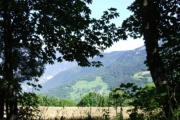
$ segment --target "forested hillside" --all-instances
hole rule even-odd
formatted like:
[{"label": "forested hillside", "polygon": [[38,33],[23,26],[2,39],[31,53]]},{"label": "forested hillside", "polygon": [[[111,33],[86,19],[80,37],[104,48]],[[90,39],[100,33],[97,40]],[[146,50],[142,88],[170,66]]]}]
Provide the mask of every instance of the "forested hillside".
[{"label": "forested hillside", "polygon": [[109,91],[117,87],[122,83],[125,83],[132,82],[136,84],[141,86],[145,84],[153,82],[152,81],[149,72],[147,72],[147,69],[143,63],[144,63],[146,55],[144,47],[141,47],[134,50],[124,51],[118,51],[110,53],[105,53],[103,58],[99,59],[100,58],[96,58],[97,60],[101,60],[103,64],[103,66],[97,69],[98,68],[90,67],[74,67],[68,70],[61,72],[51,79],[44,84],[43,83],[43,88],[41,92],[46,94],[49,96],[54,95],[61,98],[66,98],[71,99],[78,100],[84,95],[90,92],[90,91],[94,91],[99,92],[99,93],[104,95],[108,95]]}]

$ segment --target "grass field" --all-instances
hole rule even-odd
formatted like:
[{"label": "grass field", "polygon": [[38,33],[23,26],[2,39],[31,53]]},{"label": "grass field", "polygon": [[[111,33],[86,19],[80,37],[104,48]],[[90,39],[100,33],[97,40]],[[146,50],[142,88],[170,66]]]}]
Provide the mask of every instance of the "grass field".
[{"label": "grass field", "polygon": [[[116,116],[116,109],[113,107],[41,107],[39,108],[41,112],[40,113],[40,119],[47,120],[61,120],[63,117],[63,120],[66,119],[72,119],[70,120],[89,118],[87,117],[96,118],[102,118],[102,119],[108,116],[113,120]],[[129,117],[127,110],[131,108],[129,107],[123,107],[123,116],[125,119]],[[120,113],[120,109],[118,106],[117,111],[117,113]]]},{"label": "grass field", "polygon": [[[73,92],[70,93],[71,99],[72,99],[76,100],[80,98],[86,94],[92,91],[97,91],[98,89],[98,92],[106,96],[106,94],[107,96],[109,92],[107,83],[103,82],[103,81],[100,76],[97,76],[95,80],[93,81],[87,82],[89,81],[84,81],[82,80],[77,82],[72,88],[73,88]],[[83,93],[82,95],[78,93]]]}]

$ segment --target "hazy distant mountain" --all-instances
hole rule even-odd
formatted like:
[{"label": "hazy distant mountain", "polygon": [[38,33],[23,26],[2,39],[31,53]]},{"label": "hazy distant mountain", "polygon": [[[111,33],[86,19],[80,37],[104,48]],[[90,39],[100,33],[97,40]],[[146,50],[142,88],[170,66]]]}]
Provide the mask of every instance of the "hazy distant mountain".
[{"label": "hazy distant mountain", "polygon": [[103,58],[95,58],[98,60],[102,61],[102,62],[104,66],[99,68],[91,67],[79,67],[74,64],[73,65],[73,66],[66,70],[58,73],[51,79],[46,82],[42,84],[43,88],[40,93],[44,93],[50,96],[50,95],[54,95],[61,98],[67,98],[72,99],[79,100],[81,96],[91,91],[95,91],[105,95],[107,95],[109,91],[113,88],[117,87],[122,83],[133,82],[139,85],[148,84],[146,83],[151,83],[151,78],[144,63],[146,55],[145,48],[141,47],[134,50],[124,51],[118,51],[109,53],[105,53]]},{"label": "hazy distant mountain", "polygon": [[44,73],[42,77],[41,75],[40,82],[40,83],[44,83],[48,81],[48,80],[53,78],[55,76],[61,72],[69,69],[75,67],[73,66],[77,66],[78,65],[74,62],[67,62],[65,61],[61,63],[57,62],[56,61],[53,65],[47,64],[49,65],[46,65],[45,73]]}]

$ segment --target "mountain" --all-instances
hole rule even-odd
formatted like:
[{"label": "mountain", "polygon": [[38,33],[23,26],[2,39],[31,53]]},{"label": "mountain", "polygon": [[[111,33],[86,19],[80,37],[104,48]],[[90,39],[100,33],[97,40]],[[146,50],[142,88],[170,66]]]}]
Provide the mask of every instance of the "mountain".
[{"label": "mountain", "polygon": [[[43,84],[47,82],[49,80],[55,76],[59,73],[63,71],[67,70],[75,66],[76,66],[78,65],[74,62],[70,62],[64,61],[60,63],[56,61],[55,60],[54,64],[47,64],[45,67],[45,71],[41,77],[40,77],[38,82],[39,84]],[[33,90],[32,86],[27,85],[27,81],[23,83],[22,82],[21,88],[22,86],[23,91],[29,92],[33,91],[34,93],[34,88]]]},{"label": "mountain", "polygon": [[54,95],[58,97],[63,98],[73,99],[78,101],[83,95],[91,91],[95,91],[100,93],[104,95],[107,95],[111,89],[118,87],[122,83],[126,83],[131,82],[136,83],[136,84],[141,86],[148,83],[151,83],[152,81],[151,77],[144,63],[146,55],[145,48],[141,47],[134,50],[124,51],[118,51],[109,53],[105,53],[103,58],[96,58],[94,59],[102,61],[103,65],[104,66],[99,68],[91,67],[82,67],[74,66],[64,71],[60,72],[54,76],[54,77],[43,84],[43,88],[40,93],[44,93],[49,96]]},{"label": "mountain", "polygon": [[62,72],[71,68],[75,66],[76,66],[78,65],[74,62],[69,62],[65,61],[60,63],[56,61],[55,62],[53,65],[47,64],[49,65],[46,65],[45,73],[44,73],[42,77],[41,75],[40,82],[41,84],[44,83],[55,76],[61,72]]}]

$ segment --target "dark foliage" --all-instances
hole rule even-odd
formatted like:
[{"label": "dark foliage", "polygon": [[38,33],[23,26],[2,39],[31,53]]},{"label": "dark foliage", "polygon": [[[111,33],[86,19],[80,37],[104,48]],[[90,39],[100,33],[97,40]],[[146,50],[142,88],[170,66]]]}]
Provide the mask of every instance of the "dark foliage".
[{"label": "dark foliage", "polygon": [[179,34],[180,36],[179,29],[179,2],[176,0],[136,0],[132,5],[127,8],[134,13],[128,19],[124,21],[122,27],[126,30],[128,35],[134,37],[134,38],[143,37],[145,41],[145,45],[147,54],[147,59],[146,63],[151,73],[152,78],[157,88],[158,92],[167,94],[164,98],[163,104],[163,108],[165,112],[168,119],[175,119],[173,116],[173,110],[177,110],[179,102],[179,96],[177,91],[179,90],[179,78],[180,73],[179,66],[180,65],[179,58],[180,43]]},{"label": "dark foliage", "polygon": [[[124,33],[121,29],[110,23],[110,20],[119,16],[115,9],[110,9],[104,13],[104,15],[98,20],[89,17],[91,12],[87,5],[87,4],[93,2],[90,0],[78,0],[74,1],[70,0],[23,0],[1,0],[0,3],[0,57],[1,55],[0,64],[0,86],[1,84],[0,93],[1,97],[2,95],[0,106],[0,111],[4,111],[4,106],[6,102],[6,113],[7,119],[16,119],[18,114],[17,101],[19,95],[21,91],[21,83],[25,81],[29,81],[28,84],[35,88],[42,86],[35,84],[44,71],[44,65],[48,63],[52,64],[56,60],[60,62],[63,60],[70,61],[77,61],[78,65],[83,66],[99,66],[102,64],[98,61],[89,61],[88,58],[93,58],[94,56],[98,56],[102,57],[100,51],[106,48],[111,46],[113,42],[119,40],[119,38],[125,38]],[[0,113],[0,119],[3,119],[3,112]],[[56,56],[56,52],[60,52],[60,56]]]}]

